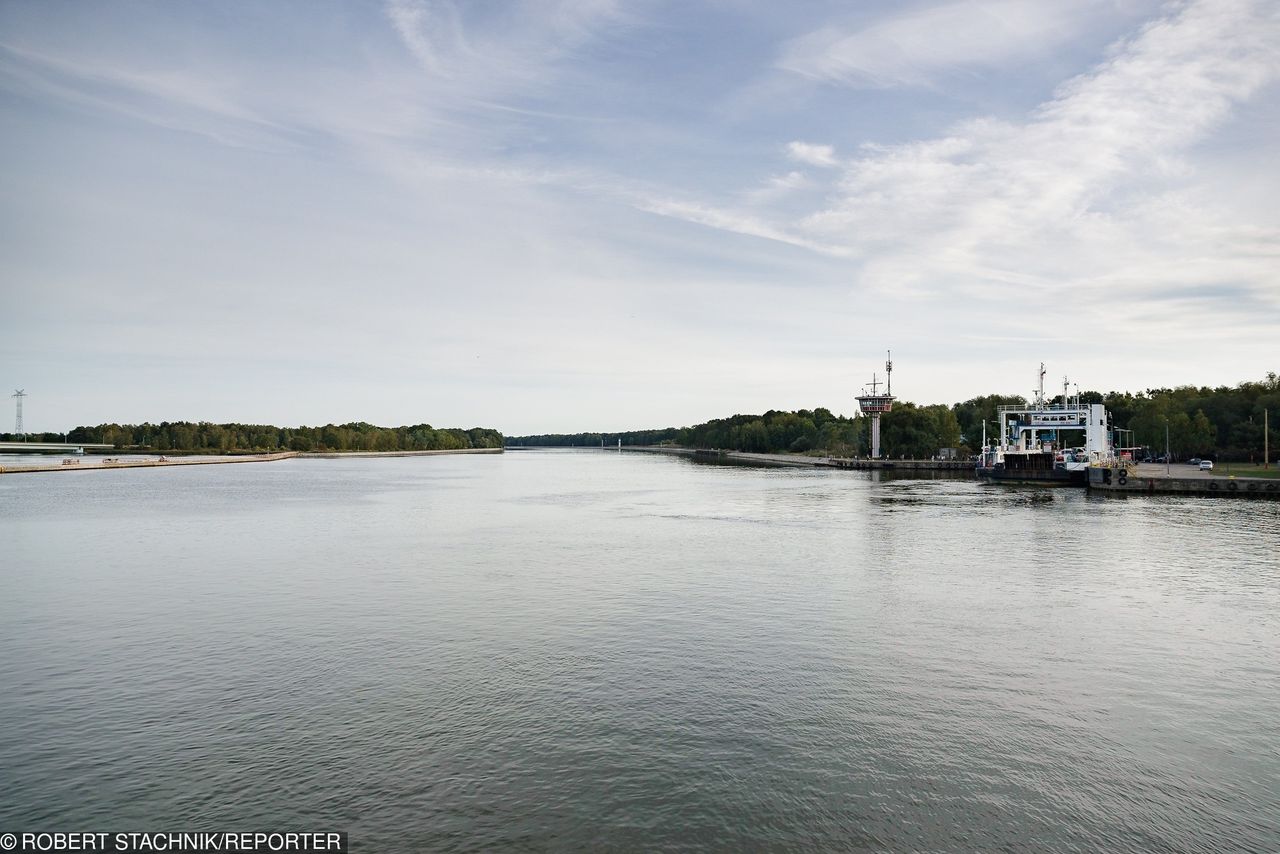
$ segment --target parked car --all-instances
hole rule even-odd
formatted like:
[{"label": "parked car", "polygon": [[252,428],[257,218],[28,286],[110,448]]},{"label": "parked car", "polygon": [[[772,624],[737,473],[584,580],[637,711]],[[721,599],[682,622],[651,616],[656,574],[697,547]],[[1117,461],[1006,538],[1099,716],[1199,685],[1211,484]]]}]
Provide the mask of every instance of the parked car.
[{"label": "parked car", "polygon": [[1201,458],[1194,457],[1189,460],[1189,464],[1194,465],[1199,465],[1201,462]]},{"label": "parked car", "polygon": [[1214,467],[1213,461],[1205,459],[1207,460],[1201,460],[1199,464],[1199,469],[1202,471],[1212,471]]}]

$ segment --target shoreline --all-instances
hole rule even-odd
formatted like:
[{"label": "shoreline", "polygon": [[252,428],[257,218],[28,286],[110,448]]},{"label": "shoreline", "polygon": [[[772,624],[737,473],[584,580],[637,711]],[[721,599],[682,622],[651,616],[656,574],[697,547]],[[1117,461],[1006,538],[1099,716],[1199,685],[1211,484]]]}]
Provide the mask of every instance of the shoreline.
[{"label": "shoreline", "polygon": [[[176,458],[167,458],[162,455],[147,458],[79,457],[67,457],[57,464],[44,464],[17,466],[0,466],[0,474],[36,473],[115,470],[133,468],[154,468],[180,466],[275,462],[288,459],[313,458],[317,459],[423,456],[450,454],[503,453],[503,448],[468,448],[460,449],[417,451],[361,452],[304,452],[290,451],[262,454],[248,454],[229,456],[187,456]],[[75,462],[67,463],[68,459]]]},{"label": "shoreline", "polygon": [[774,454],[737,451],[696,449],[665,446],[623,446],[621,450],[701,458],[710,460],[714,459],[780,467],[826,467],[830,465],[827,457],[811,457],[800,454]]},{"label": "shoreline", "polygon": [[973,463],[968,461],[948,460],[883,460],[858,459],[786,453],[763,453],[708,449],[696,449],[666,446],[623,446],[620,450],[654,453],[782,467],[832,468],[866,470],[931,471],[973,472]]},{"label": "shoreline", "polygon": [[303,458],[328,459],[358,457],[401,457],[460,454],[485,454],[504,453],[504,448],[466,448],[460,449],[370,452],[366,451],[354,452],[294,452],[297,457]]}]

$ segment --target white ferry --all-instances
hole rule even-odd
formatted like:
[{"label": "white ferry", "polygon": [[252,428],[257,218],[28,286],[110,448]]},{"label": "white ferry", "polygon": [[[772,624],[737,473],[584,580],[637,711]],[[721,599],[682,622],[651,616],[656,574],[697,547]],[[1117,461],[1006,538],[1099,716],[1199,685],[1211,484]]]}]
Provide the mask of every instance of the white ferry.
[{"label": "white ferry", "polygon": [[998,436],[989,443],[984,425],[983,447],[976,468],[979,476],[1001,481],[1087,485],[1089,467],[1109,464],[1115,459],[1107,413],[1103,404],[1081,403],[1078,395],[1073,399],[1067,395],[1068,385],[1065,379],[1061,403],[1046,403],[1043,386],[1045,369],[1041,364],[1040,380],[1034,401],[1028,406],[998,406]]}]

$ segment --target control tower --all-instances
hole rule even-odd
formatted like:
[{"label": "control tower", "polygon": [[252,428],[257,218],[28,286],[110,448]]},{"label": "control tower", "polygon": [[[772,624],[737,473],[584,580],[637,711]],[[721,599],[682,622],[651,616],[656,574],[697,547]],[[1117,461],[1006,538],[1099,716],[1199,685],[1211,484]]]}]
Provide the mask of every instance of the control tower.
[{"label": "control tower", "polygon": [[861,412],[871,417],[871,458],[880,459],[880,414],[891,411],[894,398],[891,393],[891,381],[892,363],[890,350],[887,354],[886,363],[886,391],[882,394],[878,393],[879,382],[873,372],[873,379],[869,385],[870,394],[864,386],[863,393],[856,398]]}]

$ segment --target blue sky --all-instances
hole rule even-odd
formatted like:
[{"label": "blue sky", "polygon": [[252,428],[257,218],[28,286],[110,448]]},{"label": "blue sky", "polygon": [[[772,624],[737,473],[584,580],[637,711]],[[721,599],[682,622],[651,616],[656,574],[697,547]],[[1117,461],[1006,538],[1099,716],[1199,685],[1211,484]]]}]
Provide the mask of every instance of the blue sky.
[{"label": "blue sky", "polygon": [[893,348],[896,394],[925,404],[1031,390],[1041,360],[1054,378],[1101,390],[1239,382],[1280,368],[1280,170],[1280,4],[1260,1],[1022,0],[875,3],[645,2],[129,3],[10,3],[0,4],[0,386],[26,389],[26,428],[57,431],[81,423],[178,419],[296,424],[351,421],[497,427],[511,434],[687,424],[733,413],[820,406],[852,414],[854,396]]}]

